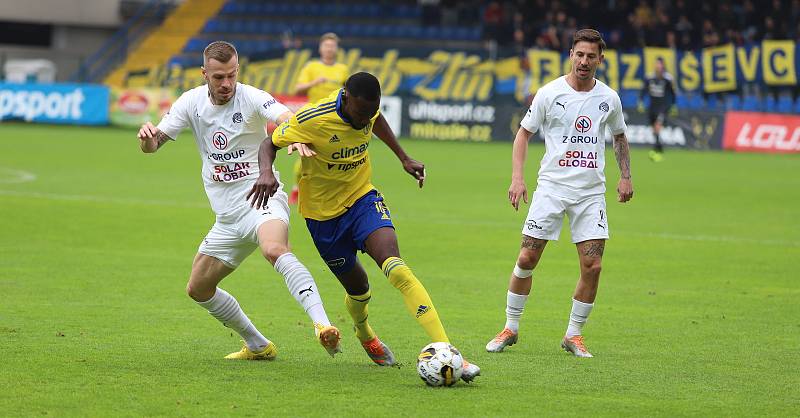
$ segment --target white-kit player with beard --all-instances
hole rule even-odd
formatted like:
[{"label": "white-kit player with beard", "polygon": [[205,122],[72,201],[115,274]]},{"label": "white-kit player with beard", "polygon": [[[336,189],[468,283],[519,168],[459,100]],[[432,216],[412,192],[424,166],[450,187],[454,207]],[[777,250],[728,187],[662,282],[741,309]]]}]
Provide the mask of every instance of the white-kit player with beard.
[{"label": "white-kit player with beard", "polygon": [[281,189],[266,201],[254,198],[249,202],[259,175],[258,157],[265,134],[264,128],[267,122],[282,123],[291,117],[292,113],[268,93],[248,85],[237,83],[239,66],[236,48],[227,42],[218,41],[210,44],[204,49],[202,74],[207,83],[182,94],[157,126],[147,123],[139,130],[140,147],[144,153],[154,153],[169,140],[174,140],[184,128],[191,128],[203,163],[202,176],[206,193],[217,220],[203,240],[194,259],[187,289],[187,294],[224,325],[236,331],[244,341],[242,350],[228,355],[227,359],[273,360],[278,352],[275,345],[261,334],[242,310],[234,297],[216,286],[238,267],[242,261],[258,247],[263,255],[284,278],[289,291],[303,307],[312,320],[317,338],[331,356],[339,351],[340,332],[329,321],[316,285],[308,269],[290,252],[288,243],[289,211],[286,193]]},{"label": "white-kit player with beard", "polygon": [[570,57],[572,67],[571,72],[547,84],[538,90],[514,140],[512,164],[512,182],[507,195],[512,205],[518,211],[520,201],[528,201],[523,171],[530,136],[539,130],[545,141],[546,151],[540,166],[536,190],[533,194],[531,207],[522,230],[522,245],[511,277],[507,296],[505,328],[485,346],[488,352],[499,352],[518,341],[519,322],[532,285],[532,274],[548,241],[559,239],[564,214],[568,216],[572,239],[577,248],[580,265],[580,276],[572,301],[572,308],[567,329],[561,347],[578,357],[592,357],[583,342],[582,329],[592,309],[597,291],[605,242],[609,237],[605,197],[604,153],[606,129],[613,135],[613,146],[621,175],[617,188],[619,202],[626,202],[633,197],[628,143],[625,134],[626,127],[618,94],[593,76],[602,62],[605,44],[599,32],[590,28],[575,32]]}]

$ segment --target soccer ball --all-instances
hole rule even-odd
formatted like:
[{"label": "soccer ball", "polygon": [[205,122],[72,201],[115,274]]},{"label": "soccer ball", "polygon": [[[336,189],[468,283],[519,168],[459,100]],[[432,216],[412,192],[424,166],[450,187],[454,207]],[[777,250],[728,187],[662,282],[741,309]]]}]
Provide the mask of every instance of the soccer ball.
[{"label": "soccer ball", "polygon": [[460,352],[455,347],[448,343],[442,342],[434,342],[424,347],[418,357],[417,368],[418,374],[425,383],[430,386],[451,386],[459,380],[463,371],[463,358]]}]

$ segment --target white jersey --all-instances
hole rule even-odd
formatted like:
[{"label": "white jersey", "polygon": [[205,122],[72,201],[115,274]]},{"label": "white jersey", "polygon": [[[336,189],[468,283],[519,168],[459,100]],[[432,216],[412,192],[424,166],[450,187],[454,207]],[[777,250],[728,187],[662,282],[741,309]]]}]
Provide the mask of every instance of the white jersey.
[{"label": "white jersey", "polygon": [[548,83],[538,90],[528,111],[519,125],[533,133],[541,131],[547,148],[538,173],[537,190],[542,190],[558,196],[570,198],[581,198],[592,195],[605,193],[604,157],[606,133],[608,129],[613,136],[624,132],[626,128],[619,94],[597,79],[593,89],[587,92],[578,92],[567,83],[565,75]]},{"label": "white jersey", "polygon": [[181,130],[188,127],[193,131],[202,162],[202,174],[205,190],[214,212],[218,214],[225,214],[246,203],[246,196],[259,175],[258,158],[259,146],[266,136],[265,126],[268,121],[277,122],[278,117],[289,110],[266,92],[248,85],[237,83],[234,97],[225,105],[215,105],[211,102],[207,85],[203,85],[185,92],[174,102],[171,108],[158,125],[159,129],[172,139],[176,139]]}]

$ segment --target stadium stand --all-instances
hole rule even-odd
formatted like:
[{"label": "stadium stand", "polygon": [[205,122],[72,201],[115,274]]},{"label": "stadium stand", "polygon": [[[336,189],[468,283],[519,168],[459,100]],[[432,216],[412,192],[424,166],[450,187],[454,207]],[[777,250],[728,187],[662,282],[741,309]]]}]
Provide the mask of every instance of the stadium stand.
[{"label": "stadium stand", "polygon": [[[572,34],[578,27],[596,27],[603,33],[611,48],[622,51],[648,46],[688,50],[731,44],[735,46],[751,45],[765,39],[800,39],[800,0],[772,0],[769,8],[751,0],[702,2],[647,0],[618,0],[599,3],[586,0],[431,1],[409,2],[356,2],[309,0],[287,2],[275,0],[188,0],[128,58],[127,63],[105,80],[110,84],[119,85],[124,74],[145,62],[156,64],[167,63],[183,67],[199,65],[199,52],[212,40],[225,39],[234,43],[244,57],[275,56],[289,49],[309,48],[313,51],[319,36],[326,32],[336,32],[342,39],[341,48],[431,48],[472,53],[491,59],[520,56],[530,49],[564,51],[569,48]],[[708,94],[678,94],[677,107],[687,109],[752,110],[789,113],[800,108],[798,86],[770,87],[752,84],[731,92]],[[624,106],[637,106],[638,91],[620,91]]]}]

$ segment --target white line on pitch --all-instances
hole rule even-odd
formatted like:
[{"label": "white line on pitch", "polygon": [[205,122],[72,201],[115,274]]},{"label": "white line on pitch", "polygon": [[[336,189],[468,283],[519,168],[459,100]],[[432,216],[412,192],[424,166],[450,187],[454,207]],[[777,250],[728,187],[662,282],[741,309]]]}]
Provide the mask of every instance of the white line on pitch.
[{"label": "white line on pitch", "polygon": [[13,184],[29,182],[36,180],[37,176],[33,173],[27,171],[8,168],[6,167],[0,167],[0,183],[9,184]]}]

